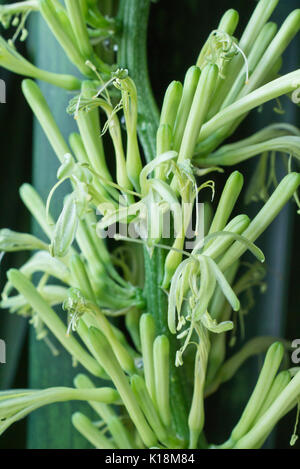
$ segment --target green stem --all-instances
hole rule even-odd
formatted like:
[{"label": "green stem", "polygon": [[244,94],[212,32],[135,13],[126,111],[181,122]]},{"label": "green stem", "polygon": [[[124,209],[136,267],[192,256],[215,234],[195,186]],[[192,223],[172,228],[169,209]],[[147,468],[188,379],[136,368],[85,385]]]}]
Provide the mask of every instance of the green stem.
[{"label": "green stem", "polygon": [[[121,0],[118,17],[122,25],[122,37],[119,43],[118,65],[128,68],[130,76],[134,81],[137,88],[139,113],[138,132],[147,162],[151,161],[156,155],[156,134],[159,122],[159,115],[149,82],[146,51],[147,24],[151,0],[145,0]],[[174,423],[178,435],[188,441],[188,435],[187,418],[189,406],[189,396],[186,390],[187,381],[183,368],[175,368],[175,356],[178,345],[177,338],[170,333],[167,323],[167,296],[160,287],[163,280],[166,253],[160,249],[155,249],[151,259],[146,248],[144,252],[145,262],[145,294],[148,305],[148,310],[154,317],[157,335],[167,335],[170,343],[170,394],[171,410]]]},{"label": "green stem", "polygon": [[147,29],[148,18],[151,0],[130,0],[132,1],[121,0],[119,10],[118,16],[122,23],[122,36],[120,39],[118,57],[118,65],[127,68],[137,87],[138,95],[139,119],[138,125],[139,137],[148,162],[153,159],[156,153],[155,145],[156,139],[156,133],[159,121],[159,113],[152,92],[148,74],[146,47]]}]

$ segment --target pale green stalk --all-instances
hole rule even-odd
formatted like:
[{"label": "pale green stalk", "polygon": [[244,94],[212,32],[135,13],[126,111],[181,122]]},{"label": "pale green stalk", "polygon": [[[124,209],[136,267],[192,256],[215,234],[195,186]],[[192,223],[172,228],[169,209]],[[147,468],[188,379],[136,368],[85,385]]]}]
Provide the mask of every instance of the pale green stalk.
[{"label": "pale green stalk", "polygon": [[281,371],[275,378],[270,390],[266,397],[265,401],[264,401],[262,406],[255,419],[254,423],[258,422],[259,420],[265,413],[273,403],[275,400],[281,393],[292,379],[291,373],[287,370],[283,371]]},{"label": "pale green stalk", "polygon": [[25,1],[21,1],[10,4],[0,6],[0,18],[1,16],[2,15],[13,15],[21,13],[25,13],[29,11],[38,11],[38,0],[27,0]]},{"label": "pale green stalk", "polygon": [[34,114],[38,120],[44,131],[46,136],[50,143],[60,162],[62,162],[65,154],[70,153],[69,148],[64,139],[58,127],[51,111],[40,89],[36,83],[31,80],[24,80],[22,83],[22,88],[24,95]]},{"label": "pale green stalk", "polygon": [[168,439],[167,432],[159,418],[157,411],[149,394],[145,383],[142,377],[134,374],[131,378],[131,386],[138,403],[150,425],[153,430],[159,441],[163,442]]},{"label": "pale green stalk", "polygon": [[198,136],[205,120],[213,94],[218,72],[217,66],[213,65],[207,65],[202,72],[200,76],[196,91],[195,92],[192,105],[189,113],[178,156],[178,162],[182,162],[186,159],[191,159],[193,155]]},{"label": "pale green stalk", "polygon": [[300,393],[300,373],[298,372],[273,403],[265,413],[251,429],[248,433],[241,438],[239,440],[234,447],[234,449],[244,449],[253,448],[271,431],[274,426],[290,408],[292,404],[296,406],[296,401],[299,397]]},{"label": "pale green stalk", "polygon": [[272,81],[241,98],[234,103],[219,112],[212,118],[202,126],[198,141],[203,141],[219,129],[227,124],[232,122],[244,114],[266,102],[288,93],[300,87],[300,70],[297,70],[282,77]]},{"label": "pale green stalk", "polygon": [[72,151],[76,158],[78,162],[83,163],[88,163],[88,156],[85,149],[82,139],[81,135],[75,132],[74,132],[70,134],[69,139],[69,144],[72,150]]},{"label": "pale green stalk", "polygon": [[195,358],[194,381],[194,386],[192,402],[188,419],[188,422],[190,434],[189,449],[195,449],[198,445],[198,440],[203,428],[205,419],[204,400],[204,389],[208,356],[210,346],[207,331],[200,325],[202,331],[201,333],[199,345],[197,345],[197,352]]},{"label": "pale green stalk", "polygon": [[210,245],[206,244],[203,250],[203,254],[212,258],[212,259],[216,259],[226,251],[233,242],[235,240],[229,236],[222,236],[222,233],[229,232],[235,234],[239,234],[243,233],[249,224],[250,220],[248,216],[244,215],[239,215],[234,218],[224,227],[223,231],[215,232],[215,234],[219,233],[221,235],[213,240]]},{"label": "pale green stalk", "polygon": [[240,96],[240,98],[252,91],[259,86],[261,86],[269,72],[276,63],[291,41],[299,31],[300,27],[300,9],[299,9],[292,12],[286,19],[278,32],[265,52],[250,78],[247,86],[245,86]]},{"label": "pale green stalk", "polygon": [[249,430],[253,424],[258,413],[273,383],[283,357],[284,351],[283,345],[279,342],[274,342],[268,350],[262,369],[255,387],[250,397],[243,413],[238,423],[234,428],[228,441],[224,445],[225,448],[234,447],[237,441],[241,439]]},{"label": "pale green stalk", "polygon": [[71,256],[70,261],[70,268],[72,279],[73,286],[80,289],[84,297],[92,301],[96,302],[96,297],[94,292],[88,275],[83,261],[80,256],[76,253]]},{"label": "pale green stalk", "polygon": [[64,402],[74,400],[87,401],[89,400],[106,404],[112,404],[119,401],[119,396],[116,390],[110,387],[94,388],[95,389],[90,388],[76,389],[65,387],[54,387],[46,389],[29,391],[25,396],[20,395],[9,397],[6,399],[0,400],[0,416],[8,415],[7,416],[33,404],[37,406],[37,408],[57,402]]},{"label": "pale green stalk", "polygon": [[[300,184],[300,174],[296,173],[291,173],[285,176],[271,196],[256,216],[250,223],[247,229],[243,233],[243,237],[247,238],[249,241],[253,242],[264,232],[295,192]],[[230,247],[219,263],[219,267],[223,272],[231,265],[246,251],[246,247],[241,244],[237,241]]]},{"label": "pale green stalk", "polygon": [[[173,148],[175,151],[179,151],[181,144],[184,132],[193,100],[194,96],[198,83],[200,75],[200,70],[197,66],[193,66],[189,68],[186,74],[183,86],[182,96],[178,110],[175,123],[173,134],[174,141],[173,142]],[[171,148],[167,149],[171,151]]]},{"label": "pale green stalk", "polygon": [[9,280],[12,284],[26,299],[28,303],[67,351],[91,373],[96,376],[102,376],[103,373],[101,368],[97,363],[84,349],[76,340],[73,336],[67,337],[66,332],[67,329],[65,325],[53,310],[38,292],[32,283],[22,273],[15,269],[11,269],[7,275]]},{"label": "pale green stalk", "polygon": [[56,13],[56,8],[55,3],[51,0],[39,0],[39,8],[42,15],[44,19],[61,46],[64,50],[70,61],[80,70],[83,75],[89,76],[93,75],[92,71],[85,63],[85,61],[81,53],[77,47],[77,45],[72,42],[72,39],[65,30],[60,22],[59,17]]},{"label": "pale green stalk", "polygon": [[242,174],[236,171],[231,174],[227,180],[218,204],[217,209],[212,221],[208,234],[211,234],[218,231],[222,230],[225,226],[233,209],[241,191],[243,186],[243,178]]},{"label": "pale green stalk", "polygon": [[91,421],[90,419],[80,412],[76,412],[72,417],[72,422],[74,426],[82,435],[85,438],[97,449],[108,449],[112,450],[117,448],[116,447],[113,442],[103,435]]},{"label": "pale green stalk", "polygon": [[159,414],[161,418],[164,425],[168,428],[171,424],[170,397],[170,393],[169,388],[170,384],[169,365],[170,358],[169,341],[166,336],[162,335],[157,337],[154,342],[153,349],[153,357],[155,380],[155,387],[156,391],[155,396],[155,400]]},{"label": "pale green stalk", "polygon": [[278,4],[279,0],[260,0],[257,5],[244,31],[240,40],[239,45],[246,55],[248,54],[254,43],[257,36],[265,24],[269,19]]},{"label": "pale green stalk", "polygon": [[132,374],[136,372],[134,361],[125,348],[116,336],[112,326],[100,309],[95,304],[89,303],[87,305],[87,312],[91,312],[96,323],[98,327],[107,340],[111,347],[113,352],[117,359],[123,370],[129,374]]},{"label": "pale green stalk", "polygon": [[54,225],[54,221],[50,216],[48,217],[49,223],[47,222],[46,209],[45,205],[39,195],[33,187],[29,184],[25,183],[19,188],[20,196],[24,204],[27,208],[33,217],[35,219],[49,239],[51,239],[53,233]]},{"label": "pale green stalk", "polygon": [[[92,168],[111,182],[111,176],[106,164],[102,140],[100,136],[100,124],[98,110],[96,109],[89,110],[91,111],[80,110],[74,115],[79,128],[81,137]],[[94,84],[88,81],[82,82],[81,95],[84,98],[91,99],[95,93],[95,89]]]},{"label": "pale green stalk", "polygon": [[62,88],[69,90],[75,90],[80,88],[80,80],[71,75],[53,73],[38,68],[23,57],[0,36],[0,65],[17,74],[38,79]]},{"label": "pale green stalk", "polygon": [[[89,405],[93,408],[106,424],[111,434],[119,449],[132,449],[132,438],[125,426],[123,424],[120,418],[113,409],[112,407],[102,403],[94,401],[89,401]],[[74,381],[75,386],[80,389],[94,389],[95,387],[91,380],[86,376],[82,374],[77,375]]]},{"label": "pale green stalk", "polygon": [[72,400],[78,400],[85,401],[90,398],[96,401],[112,403],[116,402],[119,398],[118,393],[112,388],[91,389],[75,390],[77,389],[59,387],[61,388],[51,388],[40,391],[28,391],[26,394],[17,392],[15,395],[4,395],[0,400],[0,435],[15,422],[22,419],[32,412],[44,406],[59,402],[64,402]]},{"label": "pale green stalk", "polygon": [[126,328],[128,331],[136,349],[136,350],[141,351],[141,344],[139,331],[139,327],[141,315],[141,311],[140,310],[136,308],[132,308],[125,316],[125,320]]},{"label": "pale green stalk", "polygon": [[177,81],[172,81],[168,87],[165,93],[160,119],[160,125],[165,125],[163,124],[169,125],[173,134],[173,130],[176,118],[182,95],[183,88],[181,82]]},{"label": "pale green stalk", "polygon": [[[165,153],[171,150],[172,148],[172,140],[173,138],[172,131],[171,127],[167,124],[161,124],[158,129],[156,136],[156,143],[157,155],[160,155]],[[155,170],[155,177],[165,179],[165,175],[163,170],[159,165]]]},{"label": "pale green stalk", "polygon": [[[247,59],[248,63],[249,73],[252,80],[252,74],[254,70],[256,73],[256,68],[267,48],[274,37],[276,33],[277,29],[277,25],[274,23],[267,23],[262,30],[258,36],[255,42]],[[245,83],[246,69],[246,64],[241,70],[236,79],[228,94],[220,107],[220,110],[223,109],[234,102],[237,98],[247,94],[254,89],[249,86],[249,81]],[[242,91],[241,96],[239,93]]]},{"label": "pale green stalk", "polygon": [[81,252],[88,263],[88,270],[91,275],[91,284],[95,283],[97,285],[103,280],[103,276],[105,272],[105,268],[99,257],[94,245],[89,235],[88,229],[85,220],[80,220],[77,231],[77,241]]},{"label": "pale green stalk", "polygon": [[140,323],[140,333],[141,347],[143,360],[143,364],[146,386],[151,397],[155,402],[155,377],[153,355],[153,346],[155,338],[155,325],[153,317],[150,313],[146,313],[141,316]]},{"label": "pale green stalk", "polygon": [[136,191],[140,191],[139,176],[142,169],[142,164],[138,142],[137,132],[138,116],[138,105],[137,90],[134,81],[128,77],[126,79],[121,81],[121,90],[125,121],[126,125],[127,137],[126,162],[126,168],[128,176]]},{"label": "pale green stalk", "polygon": [[[219,369],[213,381],[209,383],[205,391],[205,395],[207,396],[215,392],[223,382],[224,383],[228,381],[236,374],[238,370],[245,361],[252,356],[265,352],[277,339],[273,337],[256,337],[256,338],[249,340],[239,351],[226,361]],[[226,313],[230,314],[230,308],[226,309]]]},{"label": "pale green stalk", "polygon": [[[249,21],[239,42],[239,46],[247,58],[250,53],[258,35],[259,35],[262,29],[269,19],[279,0],[260,0]],[[219,86],[216,91],[209,117],[211,117],[218,112],[222,103],[231,89],[243,65],[244,60],[240,52],[239,54],[233,57],[226,70],[226,79],[219,82]]]},{"label": "pale green stalk", "polygon": [[93,54],[93,49],[88,35],[88,31],[85,22],[81,0],[65,0],[66,9],[71,22],[74,34],[77,42],[77,46],[81,53],[86,59],[90,59]]},{"label": "pale green stalk", "polygon": [[127,378],[121,368],[108,342],[100,331],[94,328],[90,328],[90,336],[91,342],[99,361],[115,385],[128,412],[140,435],[145,445],[149,447],[156,445],[156,438],[145,419],[128,382]]},{"label": "pale green stalk", "polygon": [[300,160],[300,137],[292,136],[285,136],[281,137],[275,138],[263,142],[237,149],[224,147],[212,154],[199,160],[203,166],[219,165],[226,166],[233,166],[242,162],[254,156],[259,155],[265,152],[269,152],[274,151],[289,154],[296,157]]},{"label": "pale green stalk", "polygon": [[[118,184],[123,188],[128,190],[132,190],[132,185],[127,174],[127,171],[125,157],[122,140],[121,131],[119,120],[112,107],[105,100],[101,100],[101,104],[100,105],[105,112],[107,116],[108,120],[108,126],[109,130],[113,143],[115,152],[116,160],[116,179]],[[125,197],[129,198],[128,203],[134,203],[134,198],[128,195]]]}]

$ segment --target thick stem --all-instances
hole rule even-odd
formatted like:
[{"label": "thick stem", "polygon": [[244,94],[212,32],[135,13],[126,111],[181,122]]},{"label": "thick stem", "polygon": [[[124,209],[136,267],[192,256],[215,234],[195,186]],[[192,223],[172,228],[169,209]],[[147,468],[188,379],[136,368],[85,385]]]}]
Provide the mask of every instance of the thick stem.
[{"label": "thick stem", "polygon": [[[128,68],[129,72],[137,87],[139,113],[138,126],[139,137],[148,163],[156,156],[156,136],[159,120],[159,113],[151,89],[148,74],[146,50],[147,24],[151,0],[121,0],[118,16],[122,24],[122,36],[120,40],[118,61],[119,65]],[[145,271],[146,277],[145,290],[148,306],[148,312],[152,313],[155,320],[157,336],[163,334],[168,337],[170,344],[170,400],[172,407],[171,411],[177,434],[184,439],[188,438],[187,418],[188,408],[188,394],[185,388],[187,380],[184,376],[183,369],[175,367],[175,356],[178,345],[176,337],[170,334],[167,323],[167,296],[160,287],[163,280],[165,253],[156,248],[151,258],[145,248]]]},{"label": "thick stem", "polygon": [[159,122],[159,112],[153,96],[148,74],[147,57],[147,52],[146,48],[147,42],[147,28],[149,12],[151,0],[132,0],[129,2],[125,0],[121,0],[118,15],[122,25],[118,53],[118,65],[127,68],[137,87],[138,95],[138,126],[139,136],[146,158],[148,162],[153,159],[156,153],[155,145],[156,141],[156,134]]}]

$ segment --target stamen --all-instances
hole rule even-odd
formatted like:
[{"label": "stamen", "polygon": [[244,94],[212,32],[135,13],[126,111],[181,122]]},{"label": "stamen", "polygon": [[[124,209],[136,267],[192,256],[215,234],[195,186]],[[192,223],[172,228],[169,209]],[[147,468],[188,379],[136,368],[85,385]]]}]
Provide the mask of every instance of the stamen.
[{"label": "stamen", "polygon": [[241,48],[235,42],[235,47],[241,54],[244,60],[246,68],[246,79],[245,84],[248,84],[249,80],[249,69],[248,60],[245,54]]},{"label": "stamen", "polygon": [[290,446],[294,446],[296,442],[298,439],[297,430],[299,421],[300,409],[300,401],[299,399],[297,406],[296,422],[295,423],[293,434],[290,441]]},{"label": "stamen", "polygon": [[81,98],[81,94],[80,94],[77,102],[75,111],[74,115],[74,119],[76,120],[78,119],[78,115],[79,111]]},{"label": "stamen", "polygon": [[[30,10],[28,11],[22,15],[22,18],[17,29],[16,29],[15,33],[12,38],[11,40],[13,45],[14,44],[22,30],[21,41],[24,40],[23,37],[23,32],[25,23],[28,16],[30,12]],[[25,38],[26,40],[26,37]]]}]

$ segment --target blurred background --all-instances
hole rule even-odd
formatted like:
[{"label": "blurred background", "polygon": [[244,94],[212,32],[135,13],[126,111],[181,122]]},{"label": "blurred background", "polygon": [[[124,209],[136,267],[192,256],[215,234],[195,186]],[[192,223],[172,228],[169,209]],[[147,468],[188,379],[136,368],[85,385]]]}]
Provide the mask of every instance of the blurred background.
[{"label": "blurred background", "polygon": [[[31,229],[31,222],[19,199],[18,188],[23,182],[32,182],[45,200],[56,179],[57,161],[40,127],[36,125],[21,93],[21,79],[0,67],[0,78],[6,82],[6,104],[0,104],[1,160],[0,183],[0,228],[8,227],[14,230],[26,232]],[[226,9],[235,8],[240,12],[240,23],[236,33],[237,38],[246,24],[256,4],[256,0],[211,0],[205,3],[194,0],[161,0],[152,2],[150,17],[148,43],[149,71],[155,95],[160,106],[166,88],[172,80],[183,80],[187,68],[195,62],[201,47],[210,31],[215,28]],[[300,338],[300,298],[299,281],[300,273],[299,252],[300,217],[296,215],[296,206],[291,202],[258,242],[266,255],[268,289],[262,296],[256,290],[256,304],[246,318],[246,338],[261,335],[281,336],[290,339]],[[78,371],[70,368],[70,359],[62,349],[58,357],[53,357],[45,344],[36,340],[35,334],[23,319],[0,310],[0,339],[5,340],[7,347],[6,364],[0,364],[0,390],[11,388],[42,388],[53,385],[72,385],[72,379]],[[16,424],[0,438],[0,448],[89,448],[87,444],[70,425],[70,416],[79,405],[64,403],[36,411],[31,417]],[[208,440],[217,443],[229,435],[232,425],[237,421],[256,381],[261,359],[254,358],[248,361],[231,381],[222,386],[218,393],[207,400],[207,428]],[[75,73],[73,69],[38,15],[34,14],[30,17],[29,38],[25,44],[20,44],[20,50],[38,65],[50,71]],[[241,139],[270,123],[283,121],[300,125],[299,108],[287,98],[281,98],[281,105],[286,113],[279,115],[274,112],[274,103],[265,106],[261,112],[254,110],[231,140]],[[65,114],[65,108],[71,96],[49,85],[41,84],[42,89],[65,136],[75,129],[73,119]],[[294,425],[296,410],[285,418],[266,443],[267,448],[288,448]],[[282,72],[289,72],[299,67],[300,43],[299,34],[285,54]],[[26,253],[6,254],[1,263],[1,289],[5,282],[7,269],[13,266],[19,267],[26,259]],[[273,18],[279,25],[294,8],[300,7],[298,0],[280,1]],[[255,166],[255,160],[237,166],[247,180]],[[245,208],[241,202],[241,209],[251,216],[258,211],[261,203],[253,203]],[[224,182],[225,174],[217,179],[217,195]],[[279,162],[277,169],[278,180],[284,173]],[[13,31],[8,30],[0,32],[7,38],[11,37]],[[56,200],[58,211],[62,191]],[[13,2],[0,0],[0,4]],[[237,347],[243,342],[238,338]],[[293,447],[300,448],[299,443]]]}]

